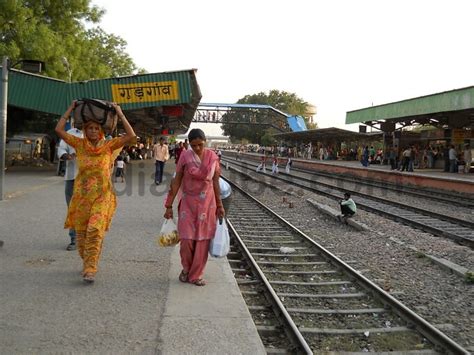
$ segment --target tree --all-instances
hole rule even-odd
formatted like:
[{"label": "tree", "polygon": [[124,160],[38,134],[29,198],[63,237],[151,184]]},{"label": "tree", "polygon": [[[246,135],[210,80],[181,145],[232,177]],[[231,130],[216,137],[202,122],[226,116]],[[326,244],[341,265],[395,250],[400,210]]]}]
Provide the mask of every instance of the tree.
[{"label": "tree", "polygon": [[[44,61],[46,69],[42,74],[51,77],[64,80],[78,81],[128,75],[132,75],[137,68],[125,50],[126,46],[125,40],[113,34],[108,34],[97,26],[105,11],[92,5],[90,0],[44,0],[38,1],[16,0],[0,0],[0,58],[7,55],[13,64],[22,59],[32,59]],[[44,132],[53,131],[56,116],[22,110],[13,110],[9,108],[9,122],[7,126],[9,134],[29,129]],[[145,71],[139,68],[140,73]]]},{"label": "tree", "polygon": [[268,132],[265,132],[265,133],[261,138],[260,144],[264,146],[271,146],[275,144],[276,142],[275,138]]},{"label": "tree", "polygon": [[[86,24],[97,25],[104,14],[104,10],[92,5],[90,0],[47,0],[37,1],[15,0],[1,0],[0,5],[0,56],[7,55],[13,63],[21,59],[34,59],[44,61],[46,69],[43,74],[52,77],[69,81],[69,73],[73,74],[71,79],[76,81],[132,74],[138,69],[125,51],[126,42],[118,36],[105,33],[99,26],[86,29]],[[67,59],[67,66],[63,58]]]},{"label": "tree", "polygon": [[[237,140],[248,139],[250,142],[262,144],[262,139],[265,135],[269,136],[278,132],[276,125],[281,125],[283,122],[277,122],[268,116],[268,112],[264,112],[260,110],[246,110],[245,112],[235,109],[224,115],[222,128],[225,135],[229,135],[232,140]],[[238,104],[252,104],[269,105],[278,110],[291,115],[300,115],[305,117],[308,110],[309,104],[295,94],[277,90],[272,90],[267,94],[263,92],[251,95],[247,95],[237,101]],[[268,125],[263,125],[263,123],[272,123],[274,127]],[[236,123],[237,122],[242,122],[242,124]],[[268,141],[268,137],[264,139]]]}]

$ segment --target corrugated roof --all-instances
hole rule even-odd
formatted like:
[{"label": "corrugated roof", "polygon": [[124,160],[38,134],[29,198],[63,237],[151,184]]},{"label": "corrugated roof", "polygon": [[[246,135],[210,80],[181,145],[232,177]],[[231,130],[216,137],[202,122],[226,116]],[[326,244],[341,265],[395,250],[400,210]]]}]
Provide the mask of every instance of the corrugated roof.
[{"label": "corrugated roof", "polygon": [[37,111],[61,115],[67,107],[66,100],[67,98],[65,94],[68,83],[63,81],[25,72],[20,70],[9,69],[8,94],[8,104],[14,106]]},{"label": "corrugated roof", "polygon": [[88,98],[98,98],[119,103],[132,124],[142,130],[166,128],[175,130],[177,133],[186,131],[192,120],[193,116],[202,96],[196,78],[195,69],[180,71],[146,74],[70,83],[13,69],[9,73],[9,80],[8,101],[9,105],[37,111],[60,115],[64,112],[73,99]]},{"label": "corrugated roof", "polygon": [[343,129],[333,127],[329,128],[325,128],[302,131],[298,132],[282,133],[273,135],[275,138],[282,139],[294,142],[326,142],[334,140],[339,141],[359,141],[364,139],[369,140],[374,139],[376,137],[382,136],[383,132],[369,133],[361,133]]},{"label": "corrugated roof", "polygon": [[474,109],[474,86],[428,95],[409,99],[361,109],[347,112],[346,117],[346,124],[358,123],[371,121],[386,120],[392,120],[403,121],[407,118],[446,112],[462,111]]}]

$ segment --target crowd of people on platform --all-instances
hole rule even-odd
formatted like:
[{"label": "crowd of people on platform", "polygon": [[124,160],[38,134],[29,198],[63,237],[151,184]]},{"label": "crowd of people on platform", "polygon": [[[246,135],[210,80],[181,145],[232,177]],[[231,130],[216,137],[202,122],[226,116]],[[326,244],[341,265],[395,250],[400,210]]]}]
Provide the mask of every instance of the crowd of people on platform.
[{"label": "crowd of people on platform", "polygon": [[[458,150],[454,144],[436,147],[429,145],[421,149],[418,145],[409,145],[400,150],[396,145],[389,148],[388,156],[388,160],[391,170],[409,171],[410,172],[414,171],[414,168],[425,169],[433,169],[438,165],[439,168],[443,168],[444,172],[456,173],[460,172],[469,173],[472,165],[472,154],[470,144],[465,144],[462,151]],[[439,166],[438,161],[443,161],[442,166]]]},{"label": "crowd of people on platform", "polygon": [[[345,160],[360,161],[362,165],[366,167],[376,164],[386,164],[390,166],[391,170],[410,171],[414,171],[414,169],[429,169],[442,168],[446,172],[456,173],[461,171],[467,173],[471,170],[472,158],[471,146],[466,143],[462,149],[460,145],[444,145],[435,146],[430,144],[423,146],[419,144],[415,144],[407,145],[401,148],[395,145],[390,147],[384,151],[381,147],[372,145],[360,145],[349,147],[337,148],[333,145],[326,146],[321,144],[315,145],[309,143],[296,146],[266,146],[246,145],[222,147],[222,149],[232,149],[237,151],[236,159],[238,160],[243,152],[257,153],[270,157],[276,157],[323,160]],[[259,169],[263,170],[263,164]]]}]

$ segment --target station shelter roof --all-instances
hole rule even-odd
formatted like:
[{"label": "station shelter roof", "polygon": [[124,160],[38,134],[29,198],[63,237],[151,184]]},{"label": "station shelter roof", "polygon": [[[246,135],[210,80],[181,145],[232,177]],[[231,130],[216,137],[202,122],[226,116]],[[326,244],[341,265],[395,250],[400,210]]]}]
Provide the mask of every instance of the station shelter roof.
[{"label": "station shelter roof", "polygon": [[120,105],[134,128],[138,131],[152,133],[152,131],[165,129],[172,130],[176,133],[185,133],[189,126],[202,96],[196,77],[196,69],[110,78],[69,83],[63,81],[25,72],[20,70],[9,69],[8,104],[16,107],[53,114],[62,115],[73,99],[90,98],[96,98],[116,102]]},{"label": "station shelter roof", "polygon": [[346,117],[346,124],[361,123],[369,125],[381,124],[382,130],[389,131],[391,129],[383,129],[383,123],[388,123],[388,127],[392,126],[397,123],[404,127],[415,123],[424,124],[430,124],[436,126],[446,126],[450,128],[474,128],[474,86],[462,88],[404,100],[347,112]]},{"label": "station shelter roof", "polygon": [[370,141],[380,139],[382,138],[382,132],[368,133],[362,133],[331,127],[333,128],[324,128],[295,132],[283,133],[272,135],[277,139],[281,139],[287,141],[303,143],[314,142],[332,143],[337,142],[343,142]]}]

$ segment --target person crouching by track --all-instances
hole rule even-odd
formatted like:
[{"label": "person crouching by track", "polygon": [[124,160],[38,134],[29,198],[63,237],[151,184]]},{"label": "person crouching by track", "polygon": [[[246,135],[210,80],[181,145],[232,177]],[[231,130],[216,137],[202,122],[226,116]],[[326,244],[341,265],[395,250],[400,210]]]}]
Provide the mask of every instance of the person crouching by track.
[{"label": "person crouching by track", "polygon": [[350,194],[349,193],[345,193],[344,195],[344,199],[340,202],[340,207],[342,215],[339,215],[338,218],[341,222],[345,222],[347,225],[347,219],[353,217],[356,212],[356,205],[354,201],[352,199]]},{"label": "person crouching by track", "polygon": [[114,102],[113,106],[126,132],[124,136],[105,141],[104,133],[100,124],[92,120],[87,121],[83,125],[84,138],[79,138],[65,132],[66,118],[70,116],[76,104],[74,100],[65,113],[60,119],[55,129],[59,137],[76,149],[76,159],[79,169],[74,186],[74,192],[69,207],[64,228],[74,228],[76,232],[76,243],[79,254],[83,261],[83,280],[88,283],[94,282],[97,267],[102,248],[104,235],[109,228],[116,206],[116,197],[111,180],[111,171],[110,167],[113,161],[113,152],[134,139],[136,135],[119,106]]},{"label": "person crouching by track", "polygon": [[180,238],[180,252],[182,269],[178,279],[182,282],[188,282],[198,286],[206,285],[203,275],[207,261],[210,241],[215,236],[217,218],[224,218],[225,214],[220,195],[219,179],[220,173],[220,165],[216,153],[209,149],[205,148],[206,137],[203,131],[199,129],[192,129],[189,133],[188,137],[191,149],[182,153],[176,168],[176,175],[165,203],[166,211],[163,217],[167,219],[173,218],[172,204],[181,187],[182,195],[178,205],[178,231]]}]

